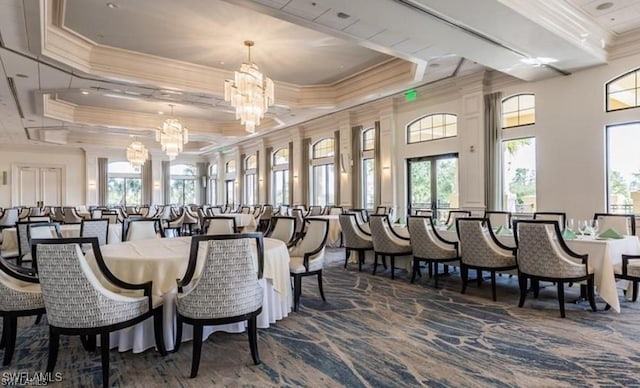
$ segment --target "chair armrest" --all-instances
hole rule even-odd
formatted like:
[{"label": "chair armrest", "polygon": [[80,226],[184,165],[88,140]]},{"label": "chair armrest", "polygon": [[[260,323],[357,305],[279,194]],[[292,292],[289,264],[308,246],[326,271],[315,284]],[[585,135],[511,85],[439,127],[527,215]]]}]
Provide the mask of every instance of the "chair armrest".
[{"label": "chair armrest", "polygon": [[622,274],[627,277],[627,268],[630,260],[640,259],[640,255],[632,255],[622,254]]},{"label": "chair armrest", "polygon": [[516,255],[517,247],[511,247],[504,244],[498,240],[493,231],[490,227],[488,228],[487,228],[489,233],[492,240],[496,245],[502,249],[509,251],[514,255]]},{"label": "chair armrest", "polygon": [[0,257],[0,270],[1,270],[10,277],[26,282],[33,283],[39,283],[38,279],[35,275],[35,271],[28,268],[21,267],[8,262],[3,258]]}]

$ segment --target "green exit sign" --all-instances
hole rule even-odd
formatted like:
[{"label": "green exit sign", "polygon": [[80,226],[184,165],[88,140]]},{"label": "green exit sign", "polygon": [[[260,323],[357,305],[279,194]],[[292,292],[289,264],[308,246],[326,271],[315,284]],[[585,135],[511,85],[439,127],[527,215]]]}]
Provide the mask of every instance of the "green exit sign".
[{"label": "green exit sign", "polygon": [[417,91],[414,89],[410,89],[412,90],[409,90],[404,93],[405,99],[405,101],[413,101],[417,99]]}]

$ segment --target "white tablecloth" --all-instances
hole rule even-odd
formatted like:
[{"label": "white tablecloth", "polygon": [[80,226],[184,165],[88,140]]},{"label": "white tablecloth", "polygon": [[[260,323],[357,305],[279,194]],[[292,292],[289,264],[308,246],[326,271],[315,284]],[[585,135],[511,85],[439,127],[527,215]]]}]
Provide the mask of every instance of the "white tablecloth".
[{"label": "white tablecloth", "polygon": [[329,228],[327,242],[327,247],[337,248],[340,247],[341,241],[341,227],[339,221],[339,215],[322,215],[320,216],[313,216],[313,218],[317,218],[326,219],[329,221]]},{"label": "white tablecloth", "polygon": [[[7,228],[2,230],[2,243],[1,250],[2,252],[18,249],[17,232],[16,228]],[[121,242],[122,228],[122,224],[110,224],[108,230],[108,244],[116,244]],[[64,224],[59,227],[64,238],[79,237],[80,233],[80,224]]]},{"label": "white tablecloth", "polygon": [[[139,283],[153,281],[152,294],[163,297],[164,307],[164,334],[165,344],[168,350],[173,349],[175,338],[175,299],[177,290],[176,279],[183,278],[189,259],[190,237],[143,240],[102,247],[101,251],[106,264],[116,277],[128,282]],[[260,282],[264,289],[263,311],[257,318],[258,328],[268,328],[270,324],[287,316],[291,312],[292,298],[289,276],[289,255],[285,244],[279,240],[264,238],[265,249],[263,278]],[[142,352],[155,346],[152,318],[133,327],[112,333],[110,340],[112,345],[122,351]],[[240,323],[210,327],[205,327],[204,338],[216,331],[239,333],[245,331],[245,321]],[[190,325],[184,325],[183,340],[192,340],[192,329]],[[87,260],[94,269],[96,265],[94,255],[90,251],[87,255]],[[199,255],[204,255],[206,250],[200,249]],[[196,276],[201,270],[201,265],[196,270]],[[199,260],[199,264],[205,261]]]},{"label": "white tablecloth", "polygon": [[241,227],[245,228],[244,231],[249,232],[255,231],[256,227],[256,222],[255,218],[252,214],[234,213],[228,214],[222,214],[222,216],[229,217],[235,217],[236,227]]}]

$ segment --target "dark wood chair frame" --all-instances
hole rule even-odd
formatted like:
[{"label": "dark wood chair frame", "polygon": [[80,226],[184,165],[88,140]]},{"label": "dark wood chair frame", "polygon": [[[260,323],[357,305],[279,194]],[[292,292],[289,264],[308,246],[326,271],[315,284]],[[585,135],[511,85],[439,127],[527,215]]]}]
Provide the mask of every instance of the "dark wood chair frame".
[{"label": "dark wood chair frame", "polygon": [[293,220],[294,229],[289,241],[285,242],[288,248],[295,246],[298,240],[297,235],[296,237],[296,232],[298,221],[295,216],[273,216],[266,231],[264,235],[266,237],[271,237],[274,230],[279,219],[289,219]]},{"label": "dark wood chair frame", "polygon": [[[500,267],[488,267],[465,264],[461,256],[460,261],[460,269],[462,284],[461,294],[465,294],[468,282],[468,270],[471,269],[476,270],[477,274],[477,285],[480,286],[483,279],[482,271],[488,271],[491,275],[492,300],[497,301],[496,292],[496,272],[512,270],[517,269],[517,265]],[[461,217],[456,219],[456,231],[458,236],[458,240],[460,240],[459,221],[462,220],[462,222],[471,221],[477,222],[478,221],[482,222],[487,228],[491,239],[496,245],[505,250],[511,251],[515,257],[517,248],[507,246],[500,242],[496,237],[491,226],[490,220],[486,218],[474,217]]]},{"label": "dark wood chair frame", "polygon": [[632,282],[632,301],[636,302],[638,298],[638,286],[640,281],[639,277],[629,275],[627,271],[627,267],[629,263],[629,260],[633,260],[640,259],[640,255],[632,255],[622,254],[622,261],[621,274],[615,274],[615,278],[627,280]]},{"label": "dark wood chair frame", "polygon": [[[358,271],[361,272],[362,268],[362,264],[364,264],[365,260],[366,251],[373,250],[373,248],[365,249],[367,248],[351,248],[345,245],[345,261],[344,268],[346,269],[351,252],[354,251],[358,254]],[[370,233],[362,229],[358,221],[355,213],[353,209],[348,212],[341,215],[355,218],[354,219],[355,227],[363,234],[367,236],[371,237]]]},{"label": "dark wood chair frame", "polygon": [[148,298],[149,309],[146,313],[132,319],[112,325],[92,328],[67,328],[57,327],[49,324],[50,341],[49,346],[49,353],[46,372],[53,373],[57,360],[59,345],[60,335],[75,336],[80,336],[85,348],[90,351],[95,350],[96,335],[100,335],[103,386],[109,386],[109,369],[110,333],[125,328],[129,327],[153,317],[156,346],[161,356],[167,355],[163,337],[163,304],[154,309],[152,299],[152,281],[139,284],[128,283],[118,278],[109,270],[102,257],[97,237],[89,238],[38,239],[32,240],[34,264],[37,259],[37,244],[82,244],[91,244],[97,265],[101,273],[110,283],[119,288],[130,290],[143,290],[143,295]]},{"label": "dark wood chair frame", "polygon": [[594,221],[598,219],[599,217],[603,216],[610,217],[614,217],[625,218],[629,219],[631,231],[631,235],[635,235],[636,233],[636,228],[635,215],[633,214],[621,214],[601,213],[595,213],[593,219]]},{"label": "dark wood chair frame", "polygon": [[150,218],[127,218],[122,224],[122,228],[121,239],[123,242],[127,240],[128,231],[131,223],[140,222],[154,222],[154,228],[156,233],[160,233],[161,238],[165,238],[165,235],[162,223],[160,219]]},{"label": "dark wood chair frame", "polygon": [[[465,210],[452,210],[448,212],[447,219],[445,223],[447,225],[449,225],[452,220],[451,221],[452,214],[463,214],[466,216],[462,218],[466,218],[471,217],[471,211]],[[461,217],[457,217],[456,219],[459,218]]]},{"label": "dark wood chair frame", "polygon": [[[387,269],[386,261],[386,257],[389,256],[390,260],[391,274],[391,280],[395,279],[395,258],[398,256],[405,256],[409,255],[412,256],[412,252],[399,254],[397,253],[391,253],[376,251],[374,248],[374,262],[373,275],[376,275],[378,264],[378,257],[381,256],[382,260],[383,267]],[[389,231],[398,239],[410,242],[410,238],[405,237],[400,235],[394,230],[392,226],[389,218],[389,214],[373,214],[369,217],[382,217],[385,219],[382,221],[387,223],[389,227]]]},{"label": "dark wood chair frame", "polygon": [[[449,245],[455,248],[457,254],[455,258],[445,259],[438,259],[428,258],[413,256],[413,267],[412,276],[410,282],[413,284],[417,273],[421,277],[420,262],[424,261],[428,265],[429,278],[434,277],[434,287],[438,290],[438,277],[439,273],[438,268],[438,264],[441,263],[445,264],[445,268],[448,268],[445,263],[460,260],[459,249],[459,243],[456,241],[450,241],[443,238],[438,232],[433,223],[433,216],[420,216],[414,215],[409,218],[418,218],[425,219],[429,226],[426,227],[432,228],[432,232],[436,236],[437,240],[444,244]],[[407,227],[409,228],[409,223],[407,221]],[[409,229],[409,233],[411,237],[411,230]],[[435,267],[435,272],[433,271],[433,267]],[[445,274],[449,272],[445,270]]]},{"label": "dark wood chair frame", "polygon": [[203,222],[204,227],[201,234],[205,235],[207,234],[209,226],[210,226],[210,221],[216,219],[231,220],[233,225],[233,229],[237,234],[238,232],[238,228],[236,222],[236,218],[231,216],[214,216],[210,217],[204,217]]},{"label": "dark wood chair frame", "polygon": [[[27,231],[26,237],[28,243],[31,247],[30,225],[34,224],[52,227],[54,227],[57,238],[62,238],[59,222],[31,221],[20,221],[16,223],[16,233],[18,244],[18,257],[16,258],[16,262],[17,266],[22,267],[22,258],[29,252],[22,252],[22,248],[21,239],[22,238],[19,225],[22,224],[22,225],[27,224],[26,232]],[[35,262],[33,262],[32,266],[35,266]]]},{"label": "dark wood chair frame", "polygon": [[107,219],[86,219],[81,222],[80,233],[80,237],[85,237],[83,236],[84,232],[84,227],[85,223],[92,223],[107,222],[107,227],[105,233],[105,243],[108,243],[109,227],[109,220]]},{"label": "dark wood chair frame", "polygon": [[508,216],[507,221],[507,227],[510,228],[512,227],[512,212],[506,211],[485,211],[483,217],[488,219],[490,214],[502,215],[506,215]]},{"label": "dark wood chair frame", "polygon": [[325,234],[319,247],[311,252],[306,252],[303,257],[303,264],[306,270],[304,273],[296,273],[290,272],[290,276],[293,278],[294,284],[294,312],[297,312],[299,307],[302,290],[301,286],[303,277],[317,275],[319,291],[323,302],[327,302],[323,291],[322,274],[322,269],[313,271],[309,271],[309,263],[310,257],[320,252],[325,247],[328,236],[329,228],[329,220],[321,218],[308,217],[304,219],[306,223],[309,220],[313,220],[317,222],[324,222],[326,225]]},{"label": "dark wood chair frame", "polygon": [[[181,344],[183,324],[185,323],[193,325],[193,350],[191,372],[190,377],[193,378],[197,376],[199,367],[202,347],[203,330],[203,326],[219,325],[247,321],[248,323],[248,333],[251,355],[255,365],[261,364],[258,351],[257,332],[257,316],[262,312],[262,306],[259,309],[250,313],[238,316],[212,319],[197,319],[184,316],[177,312],[177,320],[175,352],[179,350]],[[193,279],[197,264],[199,243],[204,241],[217,240],[242,239],[255,239],[257,245],[258,267],[258,271],[257,278],[262,280],[264,268],[264,243],[262,233],[245,233],[243,234],[211,235],[193,236],[191,240],[189,261],[185,276],[181,279],[176,279],[178,287],[178,292],[182,293],[184,289]]]},{"label": "dark wood chair frame", "polygon": [[533,220],[537,220],[538,215],[543,215],[556,216],[561,218],[562,225],[560,225],[561,230],[564,230],[566,223],[567,219],[566,212],[534,212],[533,216]]},{"label": "dark wood chair frame", "polygon": [[564,253],[576,259],[580,259],[585,266],[585,276],[569,278],[545,277],[532,275],[524,273],[518,267],[518,274],[520,293],[520,298],[518,307],[523,307],[525,300],[528,288],[527,280],[530,279],[534,288],[534,295],[537,296],[539,281],[547,281],[556,283],[561,317],[565,319],[564,286],[565,281],[570,283],[587,280],[587,297],[593,312],[597,311],[595,300],[594,279],[594,273],[588,274],[588,254],[577,254],[567,246],[562,236],[560,227],[556,221],[548,220],[516,220],[514,223],[514,235],[517,247],[519,245],[518,226],[521,223],[532,223],[548,225],[553,227],[559,244]]}]

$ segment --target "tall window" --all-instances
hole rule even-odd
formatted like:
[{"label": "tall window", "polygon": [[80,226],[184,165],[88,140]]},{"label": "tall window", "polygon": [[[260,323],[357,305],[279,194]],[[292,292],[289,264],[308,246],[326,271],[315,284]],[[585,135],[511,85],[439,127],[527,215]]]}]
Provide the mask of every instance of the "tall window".
[{"label": "tall window", "polygon": [[312,205],[324,206],[334,204],[335,198],[334,157],[334,142],[333,138],[328,138],[319,141],[312,146]]},{"label": "tall window", "polygon": [[209,203],[213,205],[218,204],[218,192],[217,194],[218,186],[217,184],[218,180],[218,168],[217,164],[212,164],[209,169]]},{"label": "tall window", "polygon": [[501,146],[502,206],[503,210],[519,213],[531,213],[536,211],[536,142],[532,125],[535,124],[535,96],[531,94],[519,94],[502,99],[502,142]]},{"label": "tall window", "polygon": [[184,205],[197,203],[196,192],[196,185],[197,181],[196,176],[196,167],[191,165],[181,164],[170,166],[170,173],[171,177],[170,184],[170,202],[174,204]]},{"label": "tall window", "polygon": [[236,165],[235,160],[229,160],[225,165],[225,173],[228,174],[232,174],[236,172]]},{"label": "tall window", "polygon": [[413,214],[413,210],[424,209],[431,209],[438,219],[445,221],[451,209],[459,208],[459,197],[458,154],[448,154],[444,155],[407,159],[408,181],[408,201],[410,208],[410,214]]},{"label": "tall window", "polygon": [[244,164],[245,162],[245,183],[244,187],[245,193],[245,204],[251,205],[256,204],[257,184],[257,159],[256,155],[251,155],[245,159]]},{"label": "tall window", "polygon": [[439,113],[437,114],[431,114],[415,120],[407,125],[407,143],[415,143],[434,140],[442,138],[453,137],[457,136],[457,116],[453,114],[443,113]]},{"label": "tall window", "polygon": [[272,169],[273,171],[273,197],[275,205],[290,204],[289,199],[289,152],[288,148],[281,148],[273,153]]},{"label": "tall window", "polygon": [[363,131],[361,140],[362,160],[361,166],[362,166],[361,182],[363,190],[362,191],[362,206],[366,209],[374,209],[375,179],[375,128],[371,128]]},{"label": "tall window", "polygon": [[636,107],[640,106],[640,82],[638,81],[640,70],[635,70],[618,77],[606,84],[606,95],[607,99],[606,104],[606,111],[612,111]]},{"label": "tall window", "polygon": [[616,213],[640,213],[640,156],[637,151],[637,146],[640,142],[640,122],[626,124],[607,126],[607,203],[609,212]]},{"label": "tall window", "polygon": [[225,183],[225,189],[226,203],[229,205],[235,205],[235,180],[226,180]]},{"label": "tall window", "polygon": [[141,193],[142,183],[140,171],[133,168],[129,162],[114,162],[108,164],[108,205],[141,205]]}]

